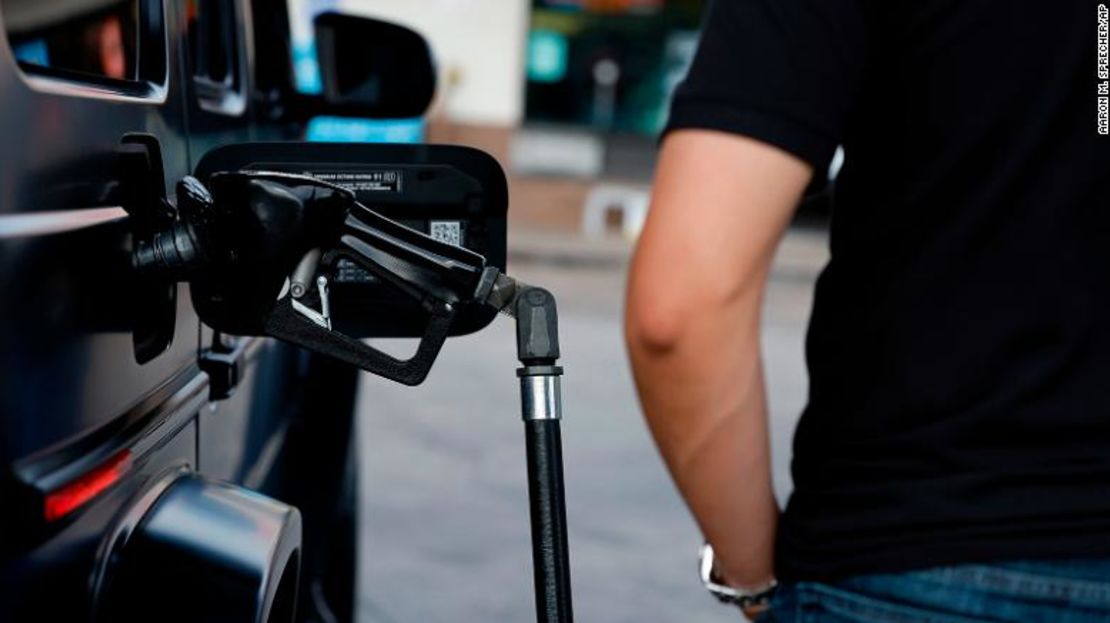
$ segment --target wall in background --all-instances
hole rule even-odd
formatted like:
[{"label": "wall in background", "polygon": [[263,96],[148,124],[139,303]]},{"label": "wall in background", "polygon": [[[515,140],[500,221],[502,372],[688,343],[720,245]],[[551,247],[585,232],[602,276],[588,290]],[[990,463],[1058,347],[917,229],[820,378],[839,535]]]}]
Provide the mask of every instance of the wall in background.
[{"label": "wall in background", "polygon": [[483,125],[514,126],[522,121],[525,65],[524,59],[529,22],[530,0],[341,0],[335,5],[344,12],[363,14],[400,23],[420,32],[430,41],[440,67],[439,100],[433,114],[452,122]]}]

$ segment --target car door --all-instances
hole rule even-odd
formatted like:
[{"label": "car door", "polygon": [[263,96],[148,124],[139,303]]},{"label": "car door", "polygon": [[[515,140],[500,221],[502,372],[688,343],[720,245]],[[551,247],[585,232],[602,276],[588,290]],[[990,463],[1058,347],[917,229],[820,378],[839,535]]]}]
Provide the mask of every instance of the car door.
[{"label": "car door", "polygon": [[[155,389],[186,374],[195,363],[198,325],[185,288],[177,290],[169,345],[142,364],[136,359],[134,328],[166,302],[160,294],[145,300],[138,288],[131,288],[126,266],[130,222],[124,219],[118,166],[120,146],[127,136],[142,132],[158,139],[168,193],[172,182],[189,171],[177,54],[169,41],[178,26],[175,13],[157,0],[63,0],[47,3],[24,0],[2,0],[0,11],[5,28],[0,46],[0,125],[4,139],[0,154],[0,282],[6,295],[0,301],[0,410],[5,428],[0,453],[15,460],[102,426],[125,413]],[[77,57],[104,56],[97,67],[78,66]],[[109,49],[130,35],[136,40],[123,51]]]}]

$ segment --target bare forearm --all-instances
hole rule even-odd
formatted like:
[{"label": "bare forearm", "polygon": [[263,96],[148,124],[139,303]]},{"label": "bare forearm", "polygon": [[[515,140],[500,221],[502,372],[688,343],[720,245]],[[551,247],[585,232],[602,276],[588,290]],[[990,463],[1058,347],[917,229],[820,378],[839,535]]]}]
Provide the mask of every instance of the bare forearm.
[{"label": "bare forearm", "polygon": [[716,309],[691,320],[691,328],[670,348],[656,349],[629,335],[630,354],[645,416],[670,471],[708,541],[712,543],[729,582],[741,585],[759,585],[772,576],[772,553],[778,510],[771,488],[764,385],[755,329],[736,326],[743,321],[733,309]]},{"label": "bare forearm", "polygon": [[652,433],[675,480],[707,539],[713,544],[727,581],[740,585],[760,585],[771,577],[773,545],[778,513],[771,486],[765,392],[759,352],[759,327],[762,296],[774,250],[813,171],[807,164],[777,148],[742,137],[708,131],[681,130],[664,139],[653,194],[652,207],[630,271],[626,318],[626,337],[643,408]]}]

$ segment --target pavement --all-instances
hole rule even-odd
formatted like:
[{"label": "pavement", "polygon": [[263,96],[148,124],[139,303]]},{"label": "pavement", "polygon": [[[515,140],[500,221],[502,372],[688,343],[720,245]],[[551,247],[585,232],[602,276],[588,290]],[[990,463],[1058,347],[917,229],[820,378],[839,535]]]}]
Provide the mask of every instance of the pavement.
[{"label": "pavement", "polygon": [[[366,375],[360,393],[361,490],[360,613],[363,623],[534,621],[527,495],[512,321],[501,317],[483,332],[449,341],[425,384],[409,389]],[[563,358],[564,444],[575,619],[593,623],[715,622],[740,620],[738,614],[713,602],[695,578],[695,557],[701,538],[664,469],[640,416],[622,339],[621,312],[629,245],[621,240],[586,241],[579,238],[511,232],[509,273],[555,292],[559,302]],[[803,360],[803,340],[815,277],[827,258],[824,231],[795,227],[779,249],[766,298],[764,353],[769,392],[775,486],[781,504],[789,493],[789,443],[808,388]],[[383,341],[377,345],[402,355],[412,351],[412,341]]]}]

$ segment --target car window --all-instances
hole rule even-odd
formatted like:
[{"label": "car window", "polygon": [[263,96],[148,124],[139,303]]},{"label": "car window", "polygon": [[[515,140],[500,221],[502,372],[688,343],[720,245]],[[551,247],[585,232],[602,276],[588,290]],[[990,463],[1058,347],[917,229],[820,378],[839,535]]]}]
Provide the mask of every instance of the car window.
[{"label": "car window", "polygon": [[113,80],[134,81],[139,79],[138,69],[140,20],[140,0],[65,0],[49,2],[38,0],[0,0],[5,25],[15,58],[26,69],[58,74],[73,74]]},{"label": "car window", "polygon": [[158,102],[166,101],[168,44],[162,0],[0,0],[0,11],[12,52],[27,82],[36,90],[74,96],[116,99],[122,98]]}]

